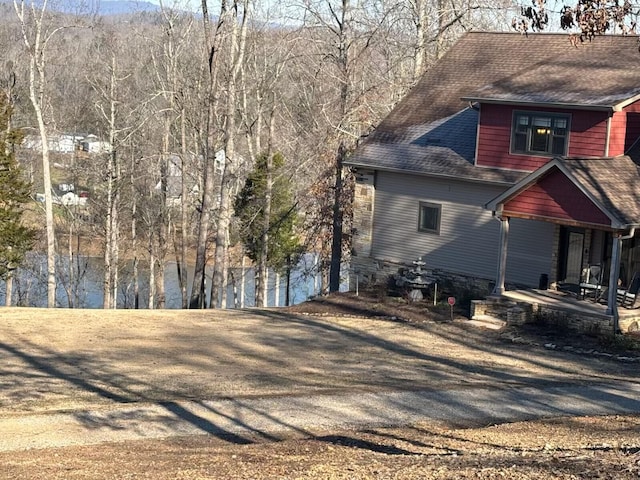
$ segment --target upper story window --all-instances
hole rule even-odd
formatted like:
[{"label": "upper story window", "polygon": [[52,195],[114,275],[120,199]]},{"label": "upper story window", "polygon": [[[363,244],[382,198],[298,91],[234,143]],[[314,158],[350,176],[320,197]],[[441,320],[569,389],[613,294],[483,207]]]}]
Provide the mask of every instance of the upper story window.
[{"label": "upper story window", "polygon": [[512,153],[518,153],[538,155],[566,155],[569,135],[569,115],[540,113],[536,112],[515,112],[513,121],[511,149]]}]

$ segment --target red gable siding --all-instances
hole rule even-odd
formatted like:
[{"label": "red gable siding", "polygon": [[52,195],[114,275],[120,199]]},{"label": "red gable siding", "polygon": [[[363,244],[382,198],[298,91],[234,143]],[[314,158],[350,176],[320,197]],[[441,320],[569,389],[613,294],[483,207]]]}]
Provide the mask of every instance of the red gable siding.
[{"label": "red gable siding", "polygon": [[624,154],[625,150],[625,141],[627,125],[627,114],[623,110],[618,112],[614,112],[611,121],[610,136],[608,156],[615,156]]},{"label": "red gable siding", "polygon": [[640,100],[624,108],[623,110],[626,114],[626,126],[625,149],[625,153],[640,137]]},{"label": "red gable siding", "polygon": [[561,172],[555,168],[542,178],[538,182],[505,203],[503,209],[504,214],[531,216],[607,226],[611,223],[610,219],[585,196],[582,191]]},{"label": "red gable siding", "polygon": [[627,115],[626,128],[625,149],[626,153],[640,137],[640,113],[628,112]]},{"label": "red gable siding", "polygon": [[640,113],[640,101],[637,101],[624,107],[623,111],[628,112]]},{"label": "red gable siding", "polygon": [[543,108],[526,108],[504,105],[482,104],[480,115],[476,165],[528,171],[534,171],[548,162],[551,157],[547,157],[510,154],[511,127],[514,110],[523,111],[540,111],[552,113],[567,113],[571,115],[571,129],[569,137],[569,149],[568,156],[587,156],[600,157],[606,154],[605,150],[607,127],[607,113],[586,111]]}]

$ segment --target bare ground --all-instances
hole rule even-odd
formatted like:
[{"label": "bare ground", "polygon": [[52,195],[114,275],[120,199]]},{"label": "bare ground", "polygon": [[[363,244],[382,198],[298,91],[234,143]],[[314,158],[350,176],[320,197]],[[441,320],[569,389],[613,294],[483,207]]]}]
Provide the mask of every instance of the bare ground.
[{"label": "bare ground", "polygon": [[[122,312],[19,309],[2,309],[0,320],[0,418],[107,407],[115,404],[229,397],[416,388],[447,388],[460,385],[513,386],[542,382],[569,383],[631,381],[640,382],[640,351],[634,341],[607,341],[534,327],[499,332],[469,328],[462,320],[462,311],[453,312],[457,322],[450,322],[450,310],[372,296],[336,295],[285,309],[237,312],[126,311]],[[33,479],[113,478],[330,479],[500,478],[523,479],[640,479],[640,416],[610,416],[581,418],[562,418],[498,425],[459,426],[425,423],[400,428],[359,431],[314,431],[269,440],[259,437],[228,438],[205,435],[86,446],[0,452],[0,478]]]}]

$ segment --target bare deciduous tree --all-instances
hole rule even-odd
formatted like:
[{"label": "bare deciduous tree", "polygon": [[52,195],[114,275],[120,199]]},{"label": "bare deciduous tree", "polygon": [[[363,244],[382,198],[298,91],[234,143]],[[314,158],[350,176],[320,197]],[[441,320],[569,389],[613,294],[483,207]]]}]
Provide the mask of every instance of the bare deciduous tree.
[{"label": "bare deciduous tree", "polygon": [[51,188],[51,175],[48,139],[45,115],[43,110],[46,100],[46,73],[47,47],[52,37],[60,28],[49,31],[46,27],[46,18],[48,2],[44,0],[40,3],[14,0],[14,8],[20,23],[24,44],[29,57],[29,97],[36,117],[42,152],[42,164],[45,206],[45,216],[47,247],[47,306],[51,308],[56,306],[56,260],[55,231],[53,209],[53,200]]}]

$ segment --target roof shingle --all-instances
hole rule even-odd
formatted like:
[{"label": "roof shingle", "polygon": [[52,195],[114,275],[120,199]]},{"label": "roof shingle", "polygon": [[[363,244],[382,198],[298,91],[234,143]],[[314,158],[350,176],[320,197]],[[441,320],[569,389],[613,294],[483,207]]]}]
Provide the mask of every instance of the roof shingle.
[{"label": "roof shingle", "polygon": [[474,166],[477,114],[469,105],[469,100],[476,99],[505,102],[562,104],[587,108],[613,108],[640,96],[640,57],[636,36],[602,36],[574,48],[566,34],[533,34],[470,32],[461,38],[436,65],[426,72],[416,85],[359,147],[347,163],[351,165],[429,175],[451,175],[472,180],[512,184],[526,177],[525,173]]},{"label": "roof shingle", "polygon": [[618,219],[621,225],[629,225],[640,226],[640,192],[638,188],[638,181],[640,177],[640,167],[628,156],[622,155],[611,158],[562,158],[558,159],[581,186],[604,208]]}]

